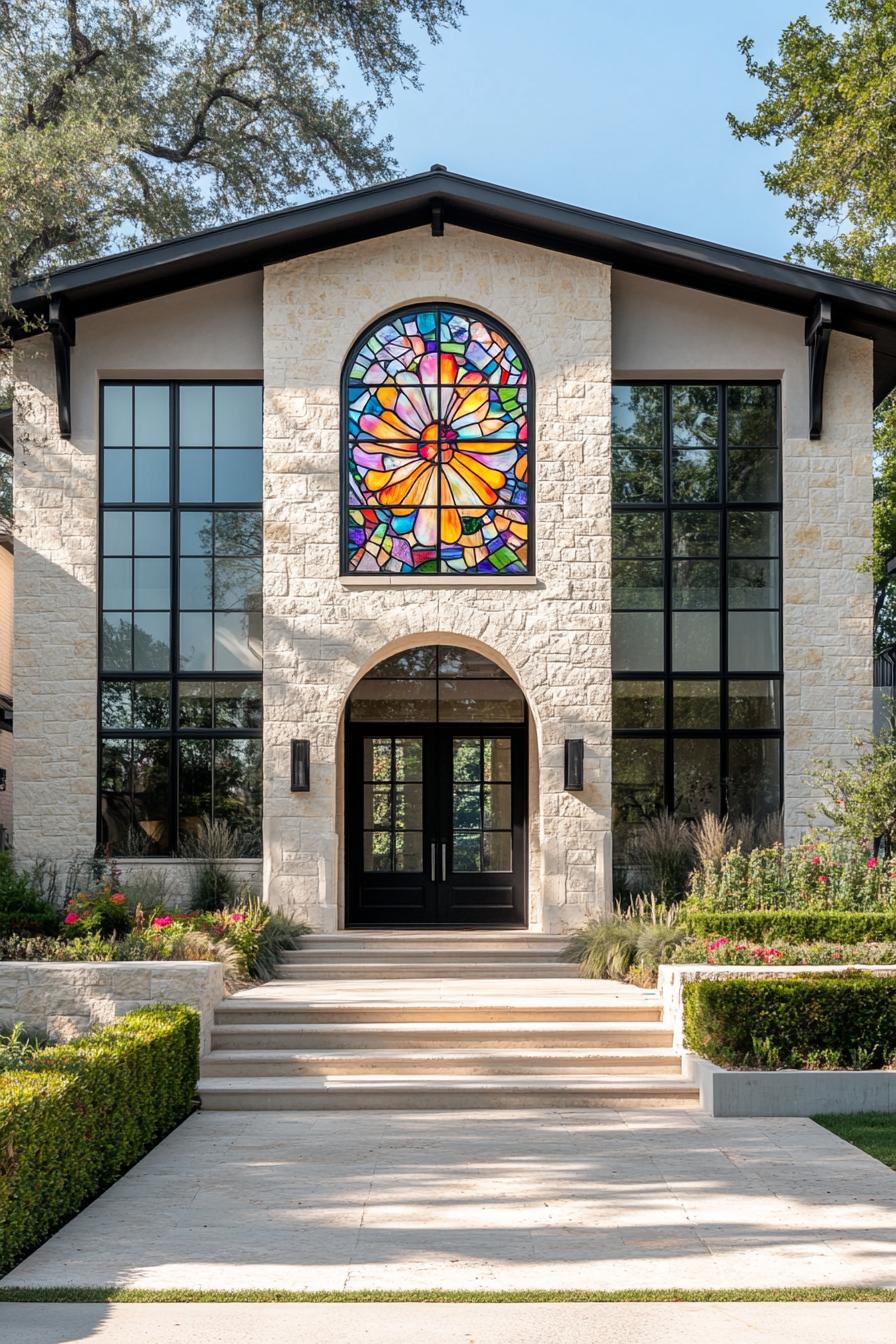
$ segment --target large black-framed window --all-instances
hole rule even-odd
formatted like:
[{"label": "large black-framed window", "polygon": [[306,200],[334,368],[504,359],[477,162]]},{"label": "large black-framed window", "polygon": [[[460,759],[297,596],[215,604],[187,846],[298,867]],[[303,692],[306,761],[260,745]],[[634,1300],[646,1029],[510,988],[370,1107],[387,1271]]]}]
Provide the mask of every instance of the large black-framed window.
[{"label": "large black-framed window", "polygon": [[705,811],[763,819],[778,813],[782,800],[781,454],[780,387],[776,382],[680,382],[630,381],[614,385],[612,428],[612,521],[613,803],[617,869],[625,870],[627,841],[645,819],[666,809],[681,818],[695,818]]},{"label": "large black-framed window", "polygon": [[104,380],[100,387],[100,580],[98,840],[117,854],[170,855],[199,830],[204,817],[228,822],[245,856],[261,853],[262,608],[262,385],[254,380],[203,380]]}]

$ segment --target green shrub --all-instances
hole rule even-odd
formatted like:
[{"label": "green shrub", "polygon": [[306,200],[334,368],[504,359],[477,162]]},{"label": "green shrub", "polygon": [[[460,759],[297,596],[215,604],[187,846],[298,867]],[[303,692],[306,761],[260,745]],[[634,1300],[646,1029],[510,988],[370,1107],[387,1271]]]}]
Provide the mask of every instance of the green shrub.
[{"label": "green shrub", "polygon": [[199,1019],[195,1009],[178,1005],[137,1009],[114,1024],[68,1045],[47,1047],[35,1053],[26,1068],[0,1075],[0,1273],[4,1273],[109,1185],[192,1111],[198,1070]]},{"label": "green shrub", "polygon": [[871,966],[896,964],[896,942],[862,942],[858,943],[820,942],[791,943],[778,940],[763,942],[752,941],[741,942],[723,937],[716,937],[708,941],[690,939],[667,951],[661,959],[667,963],[681,964],[795,966],[843,966],[854,965]]},{"label": "green shrub", "polygon": [[687,931],[675,923],[675,910],[640,897],[628,910],[617,907],[613,914],[600,919],[592,919],[571,936],[564,954],[567,960],[578,962],[582,975],[591,978],[606,978],[624,981],[633,979],[639,983],[653,982],[658,966],[683,939]]},{"label": "green shrub", "polygon": [[43,898],[26,875],[16,872],[10,851],[0,851],[0,937],[12,934],[56,934],[60,925],[60,911]]},{"label": "green shrub", "polygon": [[896,859],[880,859],[870,856],[867,851],[854,843],[817,835],[790,849],[777,845],[745,853],[739,848],[731,849],[720,858],[708,858],[692,872],[683,913],[689,918],[691,911],[823,910],[896,912]]},{"label": "green shrub", "polygon": [[800,910],[706,912],[686,906],[680,912],[689,932],[697,938],[726,937],[766,943],[819,941],[853,943],[896,939],[896,908],[891,912],[863,912]]},{"label": "green shrub", "polygon": [[810,1067],[881,1068],[891,1063],[896,1055],[896,976],[846,971],[838,973],[773,977],[746,977],[694,981],[684,985],[684,1034],[687,1047],[720,1066],[756,1068],[806,1068]]}]

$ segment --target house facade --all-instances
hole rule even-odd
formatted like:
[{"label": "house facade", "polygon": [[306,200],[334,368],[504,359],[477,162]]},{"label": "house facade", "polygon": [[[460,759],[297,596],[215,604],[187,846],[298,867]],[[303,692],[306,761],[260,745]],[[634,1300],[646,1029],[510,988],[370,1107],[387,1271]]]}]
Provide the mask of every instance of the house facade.
[{"label": "house facade", "polygon": [[15,297],[47,318],[49,333],[19,342],[16,401],[16,781],[14,842],[19,855],[68,858],[102,843],[131,862],[182,866],[205,817],[227,821],[264,899],[326,931],[363,925],[524,927],[556,933],[607,907],[641,820],[666,808],[685,818],[709,810],[783,820],[789,839],[801,833],[813,805],[805,770],[817,755],[844,755],[872,722],[872,591],[857,565],[870,548],[873,405],[896,383],[896,297],[890,292],[463,179],[438,167],[424,175],[62,271]]}]

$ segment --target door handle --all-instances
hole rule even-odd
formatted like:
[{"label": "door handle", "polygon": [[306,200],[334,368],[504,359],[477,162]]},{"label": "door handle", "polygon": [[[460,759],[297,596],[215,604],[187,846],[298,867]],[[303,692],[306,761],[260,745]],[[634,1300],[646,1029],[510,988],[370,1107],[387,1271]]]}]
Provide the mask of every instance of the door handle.
[{"label": "door handle", "polygon": [[441,872],[442,882],[445,882],[447,878],[447,844],[442,841],[441,850]]},{"label": "door handle", "polygon": [[435,883],[436,877],[436,842],[431,842],[431,881]]}]

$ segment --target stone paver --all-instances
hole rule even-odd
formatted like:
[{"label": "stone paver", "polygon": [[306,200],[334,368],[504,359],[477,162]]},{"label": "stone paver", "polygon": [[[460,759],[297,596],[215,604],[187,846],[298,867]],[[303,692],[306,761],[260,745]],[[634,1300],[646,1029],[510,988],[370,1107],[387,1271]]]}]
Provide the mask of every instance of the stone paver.
[{"label": "stone paver", "polygon": [[273,1288],[308,1290],[447,1288],[469,1290],[767,1287],[896,1284],[896,1174],[808,1120],[712,1120],[696,1112],[530,1111],[499,1112],[201,1113],[191,1118],[132,1171],[8,1276],[7,1285],[119,1285],[208,1289]]},{"label": "stone paver", "polygon": [[892,1344],[895,1307],[884,1304],[407,1304],[154,1304],[148,1305],[28,1304],[0,1305],[0,1337],[23,1344],[199,1344],[339,1344],[346,1339],[363,1344],[504,1344],[592,1344],[596,1341],[625,1340],[627,1344],[715,1344],[723,1338],[746,1338],[757,1344],[881,1344]]}]

